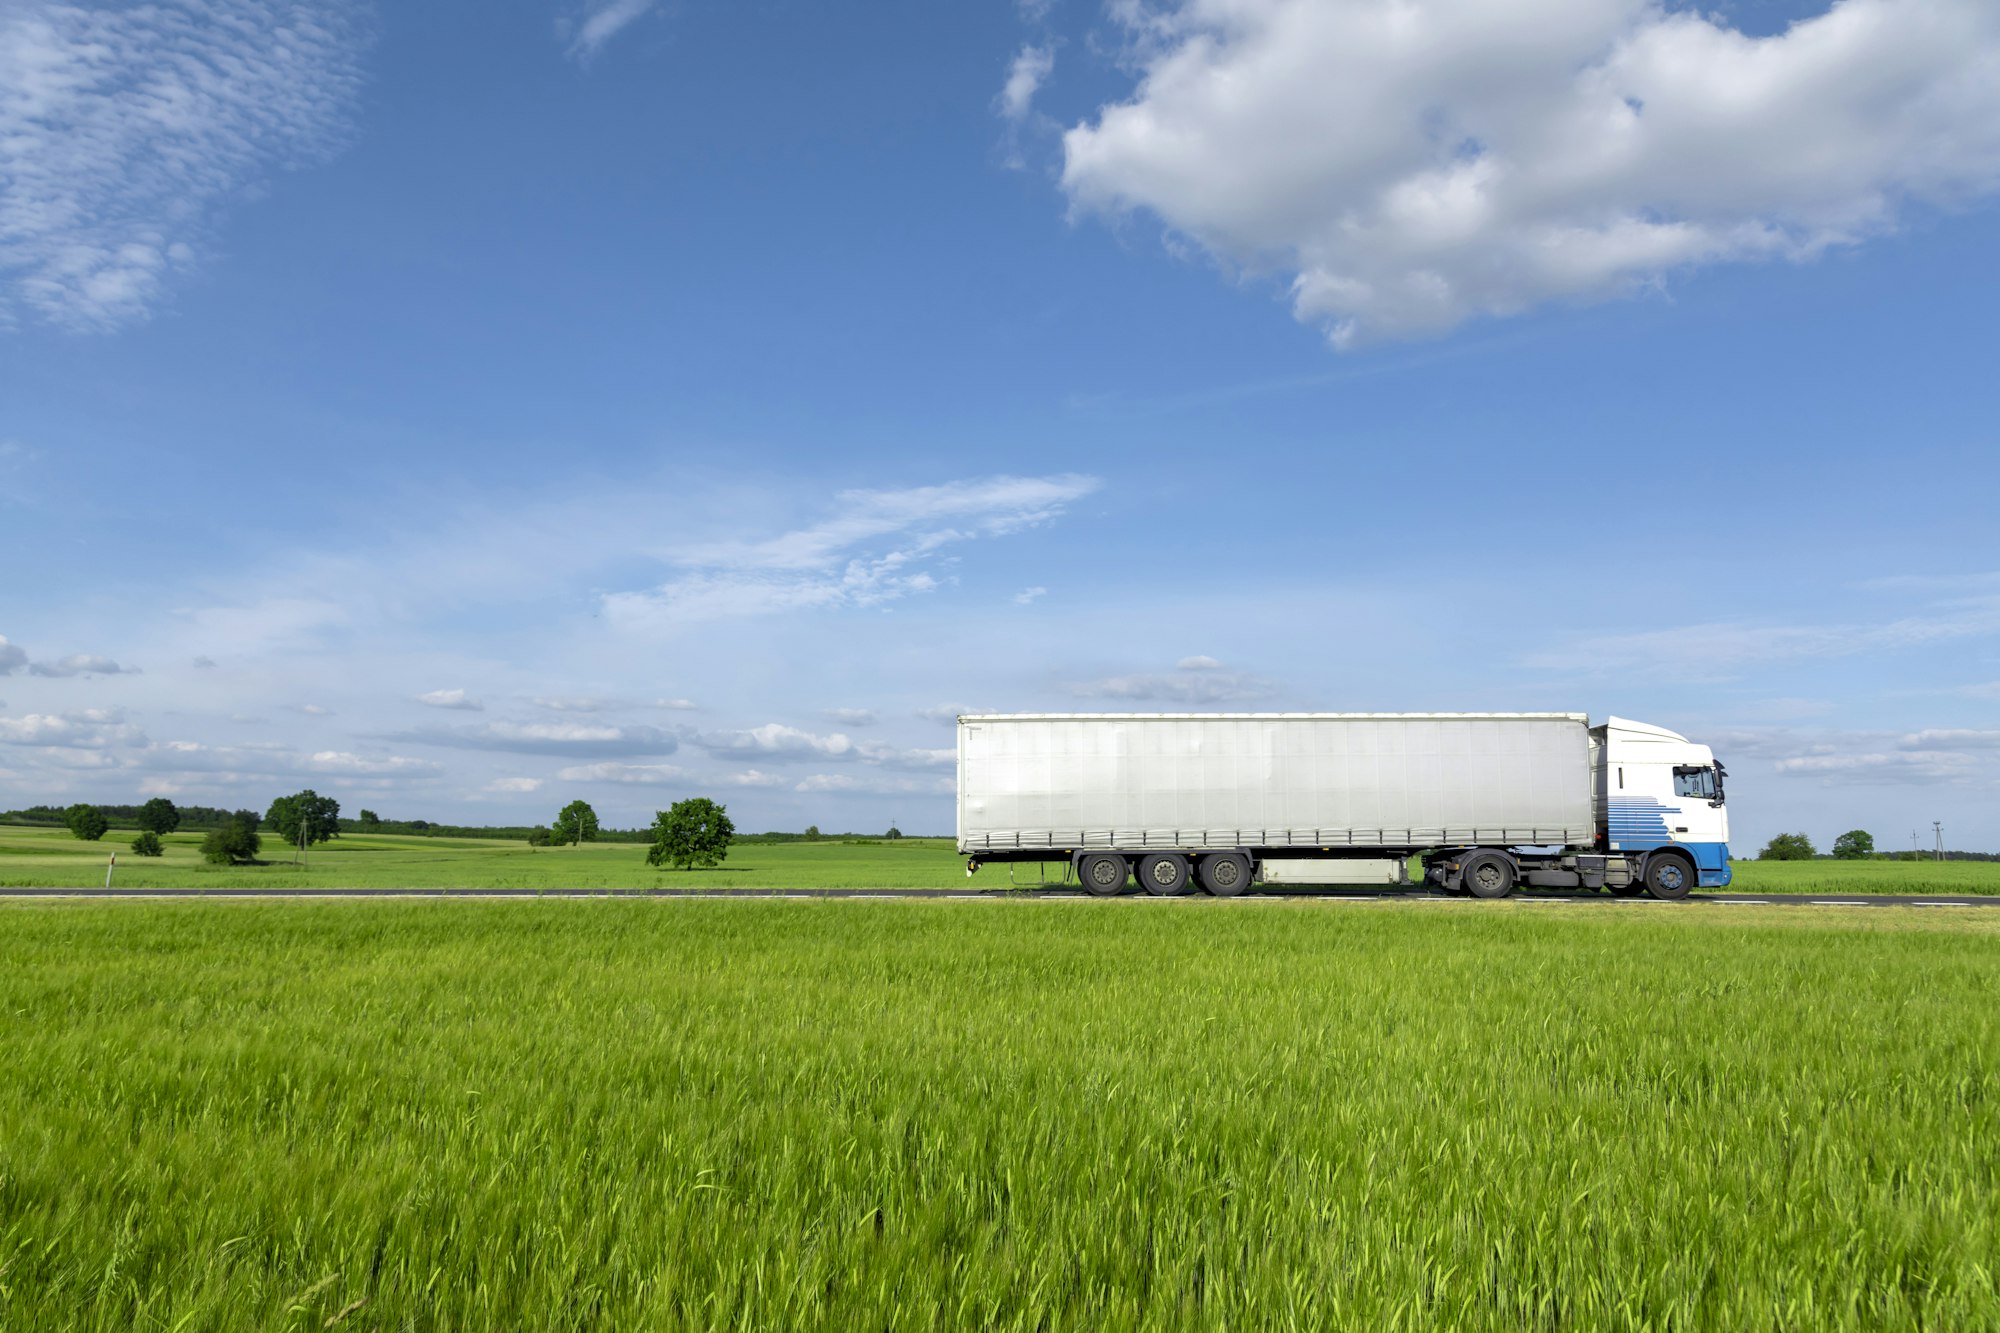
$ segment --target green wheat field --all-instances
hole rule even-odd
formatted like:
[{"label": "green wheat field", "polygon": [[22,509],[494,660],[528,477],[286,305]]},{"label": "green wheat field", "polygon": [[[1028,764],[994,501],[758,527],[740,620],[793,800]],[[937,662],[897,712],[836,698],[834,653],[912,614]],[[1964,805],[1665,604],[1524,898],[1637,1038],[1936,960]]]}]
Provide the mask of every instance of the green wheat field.
[{"label": "green wheat field", "polygon": [[0,916],[0,1329],[1971,1329],[2000,1327],[2000,918],[1977,909],[1652,908],[1588,912],[1518,903],[645,900],[14,902]]},{"label": "green wheat field", "polygon": [[[646,845],[628,843],[533,849],[523,841],[349,833],[311,850],[302,866],[276,838],[265,838],[262,866],[207,866],[198,854],[202,833],[168,834],[163,858],[140,858],[130,851],[133,830],[114,830],[98,842],[81,842],[62,829],[0,826],[0,887],[102,887],[110,853],[119,853],[113,886],[172,888],[292,888],[335,887],[445,889],[876,888],[1006,888],[1039,881],[1040,867],[1020,866],[1012,882],[1005,866],[987,865],[970,879],[949,838],[906,838],[894,841],[738,842],[721,868],[705,871],[660,870],[646,865]],[[2000,863],[1814,860],[1802,862],[1737,862],[1731,893],[2000,894]],[[1060,878],[1061,866],[1049,866],[1048,875]]]}]

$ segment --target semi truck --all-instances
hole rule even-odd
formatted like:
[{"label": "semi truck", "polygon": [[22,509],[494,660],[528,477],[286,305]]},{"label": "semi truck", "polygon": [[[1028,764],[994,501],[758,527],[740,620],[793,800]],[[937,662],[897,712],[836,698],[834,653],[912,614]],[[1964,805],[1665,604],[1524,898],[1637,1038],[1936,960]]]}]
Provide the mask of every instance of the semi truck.
[{"label": "semi truck", "polygon": [[963,714],[957,726],[957,845],[971,875],[985,863],[1058,862],[1090,893],[1111,897],[1132,885],[1164,897],[1200,888],[1226,898],[1261,882],[1331,882],[1347,864],[1394,865],[1406,884],[1412,858],[1420,858],[1422,883],[1449,893],[1499,899],[1519,887],[1588,889],[1671,900],[1730,882],[1724,769],[1709,748],[1663,727],[1612,717],[1594,727],[1584,713]]}]

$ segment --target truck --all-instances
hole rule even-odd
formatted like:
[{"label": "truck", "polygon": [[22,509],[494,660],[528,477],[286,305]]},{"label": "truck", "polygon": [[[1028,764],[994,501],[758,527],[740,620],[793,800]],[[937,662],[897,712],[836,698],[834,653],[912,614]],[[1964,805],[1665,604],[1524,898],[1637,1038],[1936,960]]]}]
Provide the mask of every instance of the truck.
[{"label": "truck", "polygon": [[1173,897],[1198,885],[1213,896],[1233,897],[1256,883],[1337,882],[1345,866],[1392,864],[1407,885],[1411,861],[1420,858],[1422,884],[1447,893],[1499,899],[1520,888],[1569,888],[1677,900],[1696,888],[1730,884],[1724,767],[1709,748],[1669,729],[1615,717],[1593,727],[1585,713],[1032,713],[962,715],[957,726],[957,846],[971,875],[985,863],[1057,862],[1092,895],[1116,896],[1134,883],[1150,894]]}]

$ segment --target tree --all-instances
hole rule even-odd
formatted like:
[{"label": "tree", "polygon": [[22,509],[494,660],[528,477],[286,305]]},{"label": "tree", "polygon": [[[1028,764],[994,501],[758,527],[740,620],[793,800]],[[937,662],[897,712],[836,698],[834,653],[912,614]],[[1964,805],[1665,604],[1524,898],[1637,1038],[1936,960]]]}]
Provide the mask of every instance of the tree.
[{"label": "tree", "polygon": [[553,835],[551,829],[546,826],[535,826],[528,834],[526,839],[529,845],[537,848],[550,846],[553,841]]},{"label": "tree", "polygon": [[363,829],[372,831],[378,828],[381,822],[379,815],[375,811],[368,809],[361,809],[358,815],[358,822]]},{"label": "tree", "polygon": [[884,835],[887,840],[896,840],[900,839],[904,836],[896,826],[892,825]]},{"label": "tree", "polygon": [[577,845],[584,841],[594,841],[598,832],[598,819],[592,807],[580,799],[571,802],[561,810],[556,819],[552,831],[552,839],[558,845]]},{"label": "tree", "polygon": [[138,855],[146,857],[158,857],[163,855],[164,847],[159,834],[151,829],[147,829],[134,838],[130,848]]},{"label": "tree", "polygon": [[310,788],[293,795],[275,799],[264,821],[291,846],[324,842],[339,835],[339,803],[333,798],[320,796]]},{"label": "tree", "polygon": [[213,864],[232,864],[253,861],[261,848],[261,839],[257,831],[259,818],[251,811],[238,811],[221,826],[207,834],[201,845],[201,852],[205,860]]},{"label": "tree", "polygon": [[735,830],[723,807],[704,796],[678,801],[667,811],[657,812],[653,828],[654,842],[647,859],[649,864],[658,867],[671,863],[677,869],[687,870],[698,866],[706,868],[720,864],[726,857]]},{"label": "tree", "polygon": [[104,813],[92,804],[79,803],[68,807],[64,814],[64,822],[74,837],[81,840],[94,841],[101,839],[109,827],[109,822]]},{"label": "tree", "polygon": [[1774,836],[1758,856],[1760,860],[1786,861],[1811,859],[1817,854],[1809,838],[1804,833],[1788,833]]},{"label": "tree", "polygon": [[1874,853],[1874,843],[1871,835],[1864,830],[1856,829],[1839,835],[1834,842],[1831,855],[1840,859],[1864,859]]},{"label": "tree", "polygon": [[181,813],[172,801],[163,797],[154,797],[143,804],[136,819],[139,829],[161,835],[174,833],[181,824]]},{"label": "tree", "polygon": [[821,834],[818,827],[815,823],[814,825],[808,825],[804,832],[804,838],[812,840],[816,840],[820,838]]}]

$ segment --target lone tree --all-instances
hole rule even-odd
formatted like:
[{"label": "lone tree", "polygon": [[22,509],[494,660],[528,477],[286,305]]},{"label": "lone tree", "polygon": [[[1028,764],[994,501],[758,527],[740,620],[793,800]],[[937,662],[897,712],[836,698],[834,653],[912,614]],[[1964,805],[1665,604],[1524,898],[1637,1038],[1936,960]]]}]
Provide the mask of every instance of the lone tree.
[{"label": "lone tree", "polygon": [[148,857],[158,857],[163,855],[164,847],[159,834],[147,828],[134,838],[131,844],[132,851],[139,856]]},{"label": "lone tree", "polygon": [[172,801],[164,797],[156,797],[146,801],[138,813],[136,822],[141,830],[160,835],[170,834],[177,830],[181,821],[180,811]]},{"label": "lone tree", "polygon": [[333,798],[320,796],[310,788],[293,795],[279,798],[273,802],[264,820],[289,845],[321,843],[339,835],[339,802]]},{"label": "lone tree", "polygon": [[696,797],[676,802],[669,810],[657,812],[653,828],[654,842],[647,858],[649,864],[659,867],[671,864],[675,869],[709,868],[720,864],[726,857],[735,830],[724,807],[705,797]]},{"label": "lone tree", "polygon": [[1759,855],[1759,860],[1787,861],[1812,859],[1816,852],[1809,838],[1804,833],[1787,833],[1774,836]]},{"label": "lone tree", "polygon": [[75,838],[87,841],[96,841],[102,838],[109,827],[109,822],[104,813],[92,804],[78,803],[67,808],[64,814],[64,823]]},{"label": "lone tree", "polygon": [[526,839],[531,848],[549,847],[553,840],[552,830],[546,826],[535,826],[528,833]]},{"label": "lone tree", "polygon": [[599,828],[597,816],[589,804],[579,799],[571,802],[561,810],[556,818],[552,831],[552,841],[558,845],[580,845],[581,841],[595,841]]},{"label": "lone tree", "polygon": [[807,839],[817,840],[822,836],[818,827],[815,823],[814,825],[808,825],[804,832],[803,836]]},{"label": "lone tree", "polygon": [[381,821],[379,815],[371,809],[361,809],[358,814],[358,822],[362,829],[372,831],[379,828]]},{"label": "lone tree", "polygon": [[1839,859],[1865,859],[1875,851],[1873,837],[1865,830],[1855,829],[1839,835],[1834,842],[1832,848],[1832,855]]},{"label": "lone tree", "polygon": [[254,861],[261,847],[261,839],[257,831],[260,821],[253,811],[239,810],[233,814],[220,826],[207,834],[201,846],[201,852],[205,860],[212,864],[232,864]]}]

